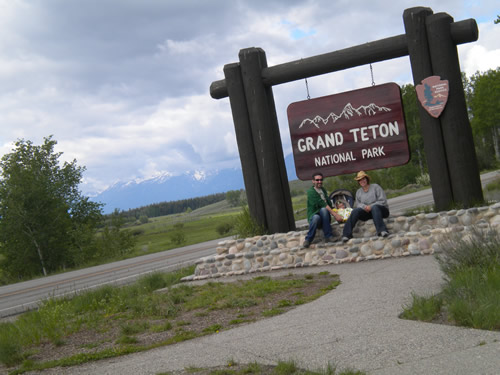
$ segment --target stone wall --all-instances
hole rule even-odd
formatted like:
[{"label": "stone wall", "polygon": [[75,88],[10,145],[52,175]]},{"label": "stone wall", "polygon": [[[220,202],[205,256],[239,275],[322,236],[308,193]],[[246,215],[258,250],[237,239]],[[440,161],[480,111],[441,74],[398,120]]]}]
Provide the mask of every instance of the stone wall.
[{"label": "stone wall", "polygon": [[[293,232],[222,241],[216,249],[217,254],[199,259],[196,263],[195,274],[184,278],[184,281],[198,280],[288,268],[355,262],[393,257],[424,255],[432,254],[440,251],[439,245],[443,238],[453,232],[461,232],[465,234],[473,227],[496,227],[500,225],[500,202],[491,206],[409,216],[390,217],[384,220],[391,234],[386,238],[377,237],[372,219],[366,222],[359,221],[354,230],[354,238],[346,242],[325,243],[321,231],[318,232],[314,241],[309,248],[304,248],[302,244],[307,233],[308,226],[304,226],[297,231]],[[337,237],[341,238],[343,224],[333,223],[332,228]]]}]

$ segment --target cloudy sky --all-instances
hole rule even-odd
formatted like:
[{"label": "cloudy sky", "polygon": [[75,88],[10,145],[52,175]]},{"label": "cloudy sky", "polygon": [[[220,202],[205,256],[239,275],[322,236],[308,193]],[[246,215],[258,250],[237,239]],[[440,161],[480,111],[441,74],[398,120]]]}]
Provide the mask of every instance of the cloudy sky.
[{"label": "cloudy sky", "polygon": [[[421,5],[450,14],[457,21],[473,17],[479,24],[479,42],[459,46],[461,67],[468,75],[500,66],[500,26],[492,22],[500,12],[497,0],[429,0],[425,1],[351,0],[108,0],[0,0],[0,155],[10,152],[16,139],[24,138],[40,145],[49,134],[58,142],[57,150],[63,152],[63,160],[76,159],[78,164],[87,168],[81,188],[86,195],[96,193],[118,181],[141,180],[162,174],[205,173],[224,168],[240,167],[240,163],[228,99],[214,100],[208,95],[211,82],[223,78],[223,65],[237,61],[239,49],[258,46],[265,50],[269,66],[329,52],[405,33],[402,18],[404,9]],[[308,79],[311,98],[371,86],[370,68],[365,66]],[[273,87],[285,156],[291,152],[286,107],[292,102],[307,99],[304,80]],[[410,60],[406,57],[373,64],[375,83],[395,82],[401,85],[411,82]]]}]

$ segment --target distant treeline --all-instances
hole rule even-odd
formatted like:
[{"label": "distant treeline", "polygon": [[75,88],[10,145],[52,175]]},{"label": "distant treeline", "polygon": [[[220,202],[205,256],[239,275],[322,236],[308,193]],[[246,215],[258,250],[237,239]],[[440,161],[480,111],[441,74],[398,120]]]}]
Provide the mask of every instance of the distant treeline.
[{"label": "distant treeline", "polygon": [[191,198],[182,200],[157,203],[125,211],[121,211],[119,215],[128,220],[137,220],[144,216],[149,218],[185,212],[190,210],[194,210],[226,199],[226,193],[219,193],[201,197]]}]

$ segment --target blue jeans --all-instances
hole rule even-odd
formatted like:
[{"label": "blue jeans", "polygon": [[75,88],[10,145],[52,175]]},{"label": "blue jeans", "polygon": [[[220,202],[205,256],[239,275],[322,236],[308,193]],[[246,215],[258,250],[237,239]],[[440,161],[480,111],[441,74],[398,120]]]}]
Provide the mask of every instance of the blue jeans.
[{"label": "blue jeans", "polygon": [[309,223],[309,230],[305,238],[306,241],[312,242],[315,236],[317,228],[321,225],[325,238],[329,238],[332,237],[332,230],[330,224],[331,217],[329,211],[325,208],[321,208],[319,212],[313,215]]},{"label": "blue jeans", "polygon": [[363,208],[355,208],[352,212],[344,226],[343,232],[343,236],[348,238],[352,238],[352,232],[358,220],[366,221],[370,219],[373,219],[376,228],[377,234],[379,234],[384,231],[388,232],[383,219],[389,217],[389,210],[387,207],[380,205],[373,205],[370,212],[366,212]]}]

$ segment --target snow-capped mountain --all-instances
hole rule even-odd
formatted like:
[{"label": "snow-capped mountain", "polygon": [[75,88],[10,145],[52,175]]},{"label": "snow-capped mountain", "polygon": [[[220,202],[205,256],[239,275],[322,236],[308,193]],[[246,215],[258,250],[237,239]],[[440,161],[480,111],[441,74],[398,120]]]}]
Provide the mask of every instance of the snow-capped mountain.
[{"label": "snow-capped mountain", "polygon": [[[218,171],[195,171],[176,176],[165,174],[150,179],[122,182],[117,183],[96,196],[91,198],[92,201],[103,203],[105,205],[103,210],[105,214],[113,212],[115,209],[126,210],[161,202],[181,200],[191,198],[198,197],[245,188],[241,169],[226,169]],[[294,165],[293,156],[291,153],[285,160],[289,180],[293,180],[297,179]]]}]

